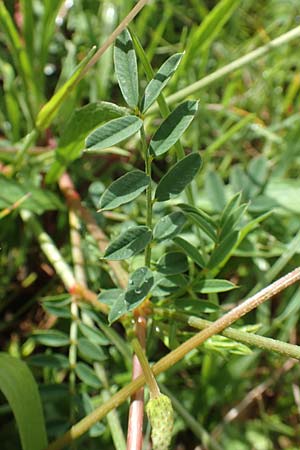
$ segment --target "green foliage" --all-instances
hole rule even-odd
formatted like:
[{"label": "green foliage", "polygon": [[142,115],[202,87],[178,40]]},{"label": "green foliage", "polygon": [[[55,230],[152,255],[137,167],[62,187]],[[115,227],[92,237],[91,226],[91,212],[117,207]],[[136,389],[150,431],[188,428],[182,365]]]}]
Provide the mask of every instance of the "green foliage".
[{"label": "green foliage", "polygon": [[[134,20],[96,63],[95,46],[100,46],[136,2],[96,2],[78,0],[70,9],[61,1],[21,0],[17,11],[13,2],[0,2],[0,281],[1,341],[7,352],[27,360],[41,392],[49,440],[57,438],[100,405],[109,405],[110,396],[132,380],[130,338],[137,313],[147,316],[146,356],[152,363],[191,338],[195,319],[215,321],[232,306],[300,264],[299,253],[299,61],[297,44],[298,30],[288,34],[300,12],[298,3],[270,0],[258,5],[254,0],[190,1],[149,2]],[[215,449],[297,449],[300,444],[296,418],[295,393],[291,388],[298,380],[297,366],[286,373],[283,357],[227,336],[215,335],[158,378],[174,395],[175,427],[168,427],[168,445],[172,432],[175,446]],[[31,392],[39,404],[36,386],[22,361],[2,355],[0,373],[14,396],[0,401],[2,450],[20,449],[10,409],[14,412],[23,448],[47,448],[41,406],[31,407]],[[258,332],[272,337],[275,343],[295,337],[300,313],[299,290],[296,286],[277,296],[273,306],[265,305],[240,321],[238,330],[248,335]],[[92,426],[73,448],[125,448],[127,407],[122,406]],[[237,421],[223,411],[239,411],[244,399],[257,385],[268,386],[268,396],[262,392],[259,410],[245,409]],[[64,184],[69,175],[78,192]],[[282,34],[281,41],[271,41]]]}]

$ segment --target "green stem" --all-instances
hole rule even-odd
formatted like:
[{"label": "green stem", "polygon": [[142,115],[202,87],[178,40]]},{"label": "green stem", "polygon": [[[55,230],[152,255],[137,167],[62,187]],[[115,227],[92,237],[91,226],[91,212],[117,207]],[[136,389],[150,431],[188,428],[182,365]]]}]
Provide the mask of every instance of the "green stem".
[{"label": "green stem", "polygon": [[134,350],[134,351],[138,358],[144,374],[146,382],[148,385],[150,393],[151,398],[154,398],[159,396],[160,395],[160,391],[157,383],[145,354],[145,353],[138,339],[134,337],[131,341],[132,346]]},{"label": "green stem", "polygon": [[[257,307],[270,298],[300,280],[300,267],[296,269],[248,299],[236,307],[188,340],[160,360],[152,366],[152,371],[154,375],[164,372],[179,361],[192,350],[196,348],[212,336],[220,333],[241,317]],[[61,437],[48,446],[46,450],[59,450],[74,440],[82,435],[93,425],[104,417],[107,413],[121,404],[130,396],[144,385],[146,381],[144,373],[122,389],[112,397],[110,401],[102,405],[80,421]]]},{"label": "green stem", "polygon": [[[275,49],[285,44],[294,39],[299,38],[300,34],[300,26],[298,26],[293,29],[268,43],[241,57],[221,68],[203,78],[187,87],[180,90],[166,99],[168,105],[176,103],[196,93],[201,89],[211,84],[215,81],[225,77],[227,75],[260,58]],[[151,115],[157,111],[157,105],[153,105],[148,111]]]},{"label": "green stem", "polygon": [[[149,150],[147,144],[144,126],[142,126],[140,134],[141,135],[142,151],[144,156],[145,164],[145,171],[150,180],[149,185],[146,191],[146,226],[152,230],[152,197],[151,174],[151,166],[152,158],[150,154],[149,155]],[[146,248],[145,253],[145,265],[150,268],[151,258],[151,243],[149,243]]]},{"label": "green stem", "polygon": [[[294,345],[270,338],[243,331],[229,327],[221,333],[223,336],[250,346],[254,346],[267,351],[273,351],[282,355],[295,358],[300,360],[300,346]],[[177,321],[181,321],[194,328],[202,330],[210,326],[213,322],[196,317],[160,308],[154,308],[154,312],[164,317],[168,317]]]}]

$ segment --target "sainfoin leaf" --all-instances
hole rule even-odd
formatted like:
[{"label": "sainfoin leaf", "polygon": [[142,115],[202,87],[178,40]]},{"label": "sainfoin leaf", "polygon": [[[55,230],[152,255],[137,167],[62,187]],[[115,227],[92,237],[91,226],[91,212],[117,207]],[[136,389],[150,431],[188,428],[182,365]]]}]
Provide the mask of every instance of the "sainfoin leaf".
[{"label": "sainfoin leaf", "polygon": [[127,289],[123,293],[118,296],[110,311],[108,318],[109,322],[111,323],[115,321],[127,312],[131,311],[141,304],[149,293],[154,283],[154,278],[152,272],[146,267],[141,267],[133,272],[129,278]]},{"label": "sainfoin leaf", "polygon": [[131,136],[137,132],[141,127],[143,123],[141,119],[134,115],[130,115],[114,119],[110,121],[98,128],[89,135],[86,140],[86,152],[97,152],[117,144],[123,141]]},{"label": "sainfoin leaf", "polygon": [[151,140],[149,145],[150,151],[154,156],[159,156],[165,153],[178,141],[193,119],[197,111],[198,107],[198,101],[186,101],[178,106],[165,120],[158,129]]},{"label": "sainfoin leaf", "polygon": [[218,279],[203,279],[201,280],[196,280],[193,284],[192,286],[194,291],[197,292],[205,294],[211,293],[215,293],[224,292],[237,288],[237,286],[233,283],[226,280]]},{"label": "sainfoin leaf", "polygon": [[115,69],[120,89],[127,104],[132,108],[136,107],[138,104],[139,96],[138,77],[137,62],[132,40],[130,34],[126,28],[117,38],[114,49],[114,59]]},{"label": "sainfoin leaf", "polygon": [[197,153],[191,153],[180,160],[164,175],[158,184],[155,194],[156,201],[162,201],[169,200],[173,196],[177,195],[182,192],[187,185],[191,182],[196,175],[201,166],[201,156]]},{"label": "sainfoin leaf", "polygon": [[152,236],[151,230],[145,226],[136,226],[130,228],[124,232],[115,240],[108,246],[104,254],[104,258],[112,260],[119,260],[126,259],[133,256],[137,254],[145,248],[150,241]]},{"label": "sainfoin leaf", "polygon": [[184,214],[178,211],[169,214],[161,218],[154,227],[153,234],[154,239],[161,241],[167,239],[171,239],[180,232],[186,220]]},{"label": "sainfoin leaf", "polygon": [[121,205],[129,202],[133,200],[137,197],[148,187],[150,182],[150,178],[142,171],[138,170],[134,170],[127,173],[112,183],[105,191],[102,196],[100,200],[99,207],[102,210],[108,210],[113,209]]},{"label": "sainfoin leaf", "polygon": [[0,388],[7,400],[14,414],[21,440],[22,450],[43,450],[48,446],[43,411],[37,385],[28,367],[24,362],[5,353],[0,353]]},{"label": "sainfoin leaf", "polygon": [[143,113],[149,108],[159,95],[166,85],[176,70],[182,58],[183,53],[177,53],[168,58],[159,69],[153,78],[146,87],[143,98],[142,97],[141,108]]}]

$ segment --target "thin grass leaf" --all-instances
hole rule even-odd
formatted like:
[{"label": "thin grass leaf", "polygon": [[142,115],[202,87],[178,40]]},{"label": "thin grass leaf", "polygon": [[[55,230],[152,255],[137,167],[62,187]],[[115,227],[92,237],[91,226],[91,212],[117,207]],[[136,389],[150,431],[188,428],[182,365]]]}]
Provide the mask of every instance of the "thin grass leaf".
[{"label": "thin grass leaf", "polygon": [[88,63],[96,52],[96,48],[94,46],[89,52],[87,56],[82,60],[75,70],[73,74],[69,79],[51,98],[42,108],[38,114],[36,121],[36,126],[39,130],[43,130],[48,127],[54,118],[63,102],[70,94],[79,81],[82,73]]}]

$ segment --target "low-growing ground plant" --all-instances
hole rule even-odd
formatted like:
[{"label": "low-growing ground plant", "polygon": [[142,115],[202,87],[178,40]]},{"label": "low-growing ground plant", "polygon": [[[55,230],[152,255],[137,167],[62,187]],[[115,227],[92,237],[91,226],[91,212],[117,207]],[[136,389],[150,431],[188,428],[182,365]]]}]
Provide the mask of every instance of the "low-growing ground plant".
[{"label": "low-growing ground plant", "polygon": [[[250,14],[255,3],[242,6],[238,0],[222,0],[213,7],[207,2],[192,1],[185,12],[180,2],[165,2],[162,17],[159,2],[123,2],[120,8],[107,1],[99,8],[84,0],[71,4],[57,0],[53,2],[0,2],[1,46],[1,90],[0,211],[2,323],[2,331],[15,330],[9,339],[3,334],[4,351],[0,356],[0,388],[4,395],[0,413],[5,419],[1,430],[5,449],[52,450],[66,448],[145,449],[164,450],[170,448],[237,449],[295,449],[299,444],[297,368],[295,361],[300,358],[296,327],[299,315],[299,233],[297,127],[300,114],[291,112],[298,104],[299,78],[293,71],[300,65],[287,45],[300,35],[299,26],[290,31],[289,14],[281,14],[282,36],[258,43],[255,31],[244,31],[250,45],[246,54],[218,67],[218,56],[235,47],[233,42],[226,46],[226,30],[232,30],[232,41],[240,34],[241,15]],[[79,65],[75,66],[75,54],[86,38],[91,45],[97,43],[96,21],[105,25],[99,50],[81,51]],[[278,105],[261,93],[265,87],[251,78],[285,86]],[[247,69],[240,78],[240,69],[264,56],[274,59],[265,63],[263,75]],[[283,75],[280,57],[291,66],[290,76]],[[253,311],[233,329],[229,326]],[[117,26],[117,13],[127,17]],[[243,93],[244,85],[249,86],[249,98]],[[273,308],[266,300],[276,296]],[[11,414],[12,410],[18,430],[16,434]],[[183,32],[177,32],[183,16]],[[245,413],[247,420],[234,421]],[[63,59],[62,70],[54,74]],[[274,60],[278,64],[269,75]],[[147,36],[146,26],[154,32]],[[32,30],[40,31],[39,40]]]}]

